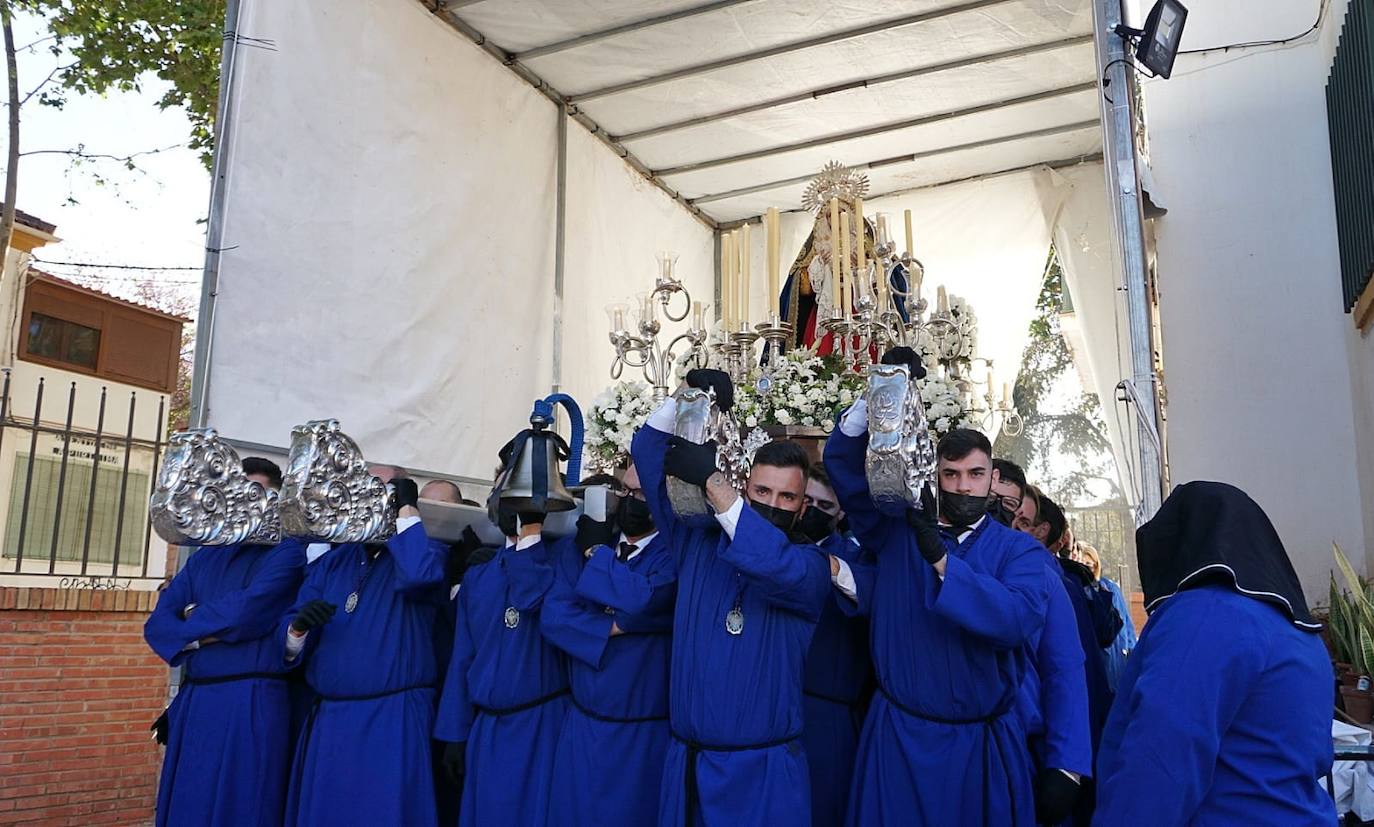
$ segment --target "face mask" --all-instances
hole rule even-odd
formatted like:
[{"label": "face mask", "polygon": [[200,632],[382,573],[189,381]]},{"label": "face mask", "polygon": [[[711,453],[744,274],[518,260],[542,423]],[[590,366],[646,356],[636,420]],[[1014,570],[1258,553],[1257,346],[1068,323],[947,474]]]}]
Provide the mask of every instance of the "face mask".
[{"label": "face mask", "polygon": [[507,537],[515,537],[518,531],[517,524],[517,517],[515,512],[511,511],[501,510],[498,515],[497,525],[502,534]]},{"label": "face mask", "polygon": [[940,490],[940,513],[955,527],[970,527],[988,512],[988,496],[964,495]]},{"label": "face mask", "polygon": [[835,529],[835,518],[825,512],[813,507],[805,511],[797,524],[798,530],[813,542],[819,543],[826,539]]},{"label": "face mask", "polygon": [[1014,512],[1008,510],[1000,497],[993,496],[988,500],[987,513],[996,521],[1007,527],[1011,527],[1015,516]]},{"label": "face mask", "polygon": [[639,537],[652,533],[654,526],[652,516],[646,502],[633,497],[627,496],[622,499],[617,509],[616,517],[620,530],[628,537]]},{"label": "face mask", "polygon": [[778,528],[785,533],[791,532],[797,520],[797,512],[785,510],[769,506],[750,500],[749,504],[752,509],[771,524]]}]

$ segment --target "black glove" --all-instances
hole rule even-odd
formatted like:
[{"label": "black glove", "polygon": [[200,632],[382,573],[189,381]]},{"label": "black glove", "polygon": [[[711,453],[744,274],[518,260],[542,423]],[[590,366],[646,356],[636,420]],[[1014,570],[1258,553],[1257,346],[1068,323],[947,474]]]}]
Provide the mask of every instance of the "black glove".
[{"label": "black glove", "polygon": [[164,709],[157,719],[153,723],[150,728],[156,743],[160,745],[166,745],[168,741],[169,717],[168,711],[170,707]]},{"label": "black glove", "polygon": [[1066,821],[1071,815],[1081,790],[1081,784],[1075,781],[1059,769],[1047,768],[1039,773],[1035,786],[1036,821],[1041,825],[1056,825]]},{"label": "black glove", "polygon": [[618,535],[617,531],[613,527],[611,521],[598,521],[585,514],[577,519],[575,540],[578,550],[584,552],[597,545],[605,545],[613,547]]},{"label": "black glove", "polygon": [[931,565],[938,563],[948,553],[937,526],[937,508],[934,496],[929,491],[929,487],[923,487],[921,498],[923,507],[919,510],[909,508],[907,512],[907,521],[913,530],[921,556]]},{"label": "black glove", "polygon": [[904,365],[908,367],[910,379],[914,380],[923,379],[927,373],[922,361],[917,355],[913,349],[907,346],[895,346],[886,351],[881,358],[881,363],[888,365]]},{"label": "black glove", "polygon": [[392,481],[395,500],[398,509],[407,506],[416,507],[419,499],[419,490],[415,481],[408,478],[397,478]]},{"label": "black glove", "polygon": [[714,389],[715,395],[715,403],[721,412],[729,412],[734,404],[733,384],[727,373],[721,370],[705,368],[696,368],[688,372],[686,376],[686,382],[688,386],[705,391]]},{"label": "black glove", "polygon": [[497,549],[489,546],[481,546],[471,552],[467,559],[467,565],[465,570],[469,570],[474,567],[491,561],[495,556]]},{"label": "black glove", "polygon": [[442,763],[447,777],[454,786],[461,790],[463,786],[463,778],[465,774],[465,756],[466,742],[450,742],[445,745],[442,759]]},{"label": "black glove", "polygon": [[300,634],[321,626],[330,621],[337,609],[336,605],[321,599],[316,599],[305,604],[299,611],[289,626]]},{"label": "black glove", "polygon": [[677,436],[671,436],[664,460],[664,473],[694,485],[704,486],[709,478],[718,470],[716,464],[717,444],[713,439],[701,445]]}]

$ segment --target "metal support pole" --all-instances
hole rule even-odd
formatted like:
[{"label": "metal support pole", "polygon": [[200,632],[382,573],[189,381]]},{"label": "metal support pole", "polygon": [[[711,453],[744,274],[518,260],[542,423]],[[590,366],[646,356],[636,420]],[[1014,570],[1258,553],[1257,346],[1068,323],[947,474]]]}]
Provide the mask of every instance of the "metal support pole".
[{"label": "metal support pole", "polygon": [[562,105],[556,107],[557,119],[556,142],[555,255],[552,336],[552,392],[561,392],[564,282],[566,242],[566,217],[568,116]]},{"label": "metal support pole", "polygon": [[218,109],[215,124],[213,169],[206,241],[206,254],[197,324],[189,418],[191,427],[205,427],[208,419],[207,401],[210,376],[210,361],[223,234],[227,188],[226,176],[234,114],[234,69],[242,0],[228,0],[226,7],[225,35],[222,45]]},{"label": "metal support pole", "polygon": [[1157,448],[1156,390],[1151,337],[1151,318],[1148,293],[1143,210],[1136,145],[1132,69],[1128,61],[1125,40],[1113,31],[1124,20],[1120,0],[1094,0],[1094,18],[1099,76],[1104,86],[1101,100],[1104,148],[1104,165],[1114,222],[1113,240],[1122,270],[1128,312],[1132,377],[1139,403],[1136,409],[1140,463],[1140,499],[1136,516],[1138,523],[1150,517],[1159,509],[1163,494],[1162,458]]}]

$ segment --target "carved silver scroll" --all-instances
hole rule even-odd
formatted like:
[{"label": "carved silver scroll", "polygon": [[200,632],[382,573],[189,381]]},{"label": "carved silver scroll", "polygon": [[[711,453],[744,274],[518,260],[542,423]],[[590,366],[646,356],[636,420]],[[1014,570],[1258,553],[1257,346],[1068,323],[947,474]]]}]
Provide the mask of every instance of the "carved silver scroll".
[{"label": "carved silver scroll", "polygon": [[[674,435],[698,444],[713,440],[717,442],[717,467],[736,490],[742,490],[748,477],[752,453],[743,444],[737,423],[730,415],[723,413],[714,405],[714,393],[691,387],[681,389],[673,395],[678,402]],[[703,488],[669,476],[666,481],[668,497],[675,513],[680,517],[687,518],[714,514],[707,502]]]},{"label": "carved silver scroll", "polygon": [[910,381],[907,366],[875,364],[869,367],[867,397],[869,443],[865,459],[865,471],[872,499],[879,509],[889,513],[909,507],[919,507],[922,488],[935,480],[937,460],[935,443],[930,435],[924,410],[916,384]]},{"label": "carved silver scroll", "polygon": [[331,543],[384,541],[394,533],[395,512],[387,486],[378,478],[369,474],[361,452],[355,442],[340,430],[338,420],[310,421],[293,429],[287,468],[282,488],[280,509],[282,528],[290,536]]},{"label": "carved silver scroll", "polygon": [[178,432],[171,437],[150,502],[150,519],[159,536],[170,543],[180,545],[224,545],[243,542],[272,545],[280,541],[281,529],[275,494],[244,475],[240,458],[230,444],[221,441],[215,430],[206,428]]}]

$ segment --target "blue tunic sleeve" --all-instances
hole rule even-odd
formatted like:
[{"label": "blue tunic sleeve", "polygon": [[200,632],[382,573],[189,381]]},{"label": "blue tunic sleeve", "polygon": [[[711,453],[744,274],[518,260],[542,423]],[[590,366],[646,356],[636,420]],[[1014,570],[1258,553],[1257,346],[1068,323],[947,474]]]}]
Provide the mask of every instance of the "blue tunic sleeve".
[{"label": "blue tunic sleeve", "polygon": [[186,565],[161,592],[154,609],[145,623],[144,632],[145,640],[157,655],[172,666],[178,665],[185,656],[184,647],[200,637],[187,629],[180,615],[181,610],[189,603],[194,602],[193,563],[197,557],[194,552],[187,561]]},{"label": "blue tunic sleeve", "polygon": [[[307,568],[305,577],[296,596],[295,602],[286,612],[278,624],[274,646],[278,648],[284,661],[286,657],[285,645],[290,624],[302,607],[309,602],[323,597],[323,587],[329,571],[343,553],[343,549],[333,549],[326,558]],[[323,630],[317,629],[307,634],[304,647],[296,658],[288,662],[293,668],[298,667],[305,662],[321,636]]]},{"label": "blue tunic sleeve", "polygon": [[938,614],[994,645],[1009,649],[1020,647],[1042,626],[1048,592],[1048,585],[1043,562],[1035,557],[1035,550],[1013,551],[996,576],[976,571],[958,555],[946,555],[946,571],[942,583],[932,576],[928,581],[933,584],[927,594],[927,605]]},{"label": "blue tunic sleeve", "polygon": [[[512,606],[522,611],[534,611],[540,609],[555,579],[554,560],[549,559],[553,554],[542,539],[537,543],[519,551],[508,550],[500,554],[498,562],[509,581],[509,598]],[[570,543],[565,548],[560,545],[555,548],[559,551],[570,549],[576,553]]]},{"label": "blue tunic sleeve", "polygon": [[576,583],[576,595],[592,603],[609,606],[628,615],[670,615],[676,590],[676,569],[670,555],[654,549],[646,549],[643,554],[652,556],[647,569],[642,574],[618,559],[610,548],[603,546],[596,548],[581,571]]},{"label": "blue tunic sleeve", "polygon": [[813,622],[818,622],[831,589],[828,558],[815,546],[794,544],[777,528],[746,506],[741,511],[733,540],[718,550],[719,558],[740,572],[748,584],[756,588],[770,604],[794,612]]},{"label": "blue tunic sleeve", "polygon": [[290,604],[302,583],[305,566],[304,546],[297,539],[287,538],[270,551],[247,587],[197,605],[185,622],[185,631],[199,639],[211,637],[230,643],[257,639],[269,634],[278,622],[282,608]]},{"label": "blue tunic sleeve", "polygon": [[1210,787],[1223,735],[1266,662],[1266,645],[1250,618],[1206,589],[1188,591],[1168,600],[1149,622],[1128,664],[1126,675],[1103,734],[1099,767],[1098,803],[1094,824],[1188,824]]},{"label": "blue tunic sleeve", "polygon": [[[591,605],[578,594],[574,582],[581,575],[573,555],[580,555],[572,544],[560,541],[558,571],[543,602],[539,624],[540,632],[549,643],[594,668],[599,668],[615,620],[600,607],[606,601],[599,601],[598,605]],[[602,546],[597,553],[610,551]]]},{"label": "blue tunic sleeve", "polygon": [[446,550],[442,544],[430,540],[421,523],[417,523],[388,539],[387,547],[395,562],[395,583],[397,591],[409,598],[431,599],[438,603],[447,596],[443,591]]},{"label": "blue tunic sleeve", "polygon": [[1040,699],[1046,730],[1044,737],[1044,760],[1047,767],[1072,771],[1086,777],[1093,775],[1093,758],[1084,652],[1078,636],[1076,618],[1062,581],[1054,572],[1047,569],[1048,599],[1045,622],[1036,655],[1036,668],[1041,686]]},{"label": "blue tunic sleeve", "polygon": [[824,451],[824,461],[838,500],[847,515],[850,526],[862,546],[867,549],[882,550],[886,546],[893,519],[877,510],[872,501],[864,468],[864,457],[868,439],[867,434],[859,437],[846,436],[837,426],[828,439]]},{"label": "blue tunic sleeve", "polygon": [[456,599],[455,614],[454,644],[436,714],[433,736],[436,740],[454,743],[466,742],[473,721],[474,713],[468,682],[468,674],[475,655],[475,648],[466,611],[466,590],[460,588]]},{"label": "blue tunic sleeve", "polygon": [[[668,498],[664,461],[670,435],[645,424],[636,431],[631,447],[631,454],[654,524],[667,542],[670,552],[678,560],[689,544],[691,534],[695,529],[675,513]],[[714,517],[706,516],[701,525],[718,531]]]}]

